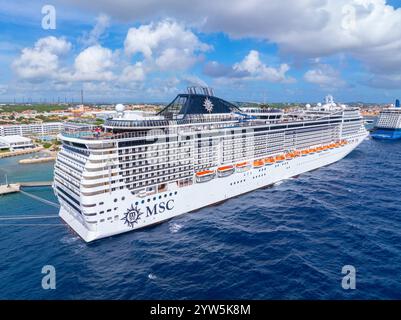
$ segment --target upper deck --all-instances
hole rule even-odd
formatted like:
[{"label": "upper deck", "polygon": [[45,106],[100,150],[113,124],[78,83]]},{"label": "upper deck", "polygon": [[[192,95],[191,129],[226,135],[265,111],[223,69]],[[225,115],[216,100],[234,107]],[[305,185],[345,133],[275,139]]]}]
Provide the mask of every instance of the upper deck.
[{"label": "upper deck", "polygon": [[116,105],[116,116],[107,120],[101,128],[67,125],[61,133],[61,138],[68,139],[82,139],[88,141],[131,139],[153,136],[164,136],[178,134],[190,134],[225,129],[252,129],[260,127],[267,127],[271,129],[286,129],[297,126],[318,123],[324,119],[326,123],[339,122],[343,117],[344,111],[359,111],[359,108],[350,108],[332,103],[319,104],[315,107],[309,106],[305,109],[300,109],[287,113],[277,109],[239,108],[233,104],[222,99],[212,96],[213,91],[206,89],[200,93],[191,87],[187,94],[180,94],[169,104],[155,116],[142,117],[126,112],[123,105]]}]

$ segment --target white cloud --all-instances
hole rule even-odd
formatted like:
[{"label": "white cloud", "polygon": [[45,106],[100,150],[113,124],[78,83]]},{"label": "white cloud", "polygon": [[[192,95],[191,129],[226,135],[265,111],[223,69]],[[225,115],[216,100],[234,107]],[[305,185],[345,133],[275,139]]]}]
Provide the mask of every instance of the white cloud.
[{"label": "white cloud", "polygon": [[187,86],[195,86],[208,87],[208,85],[205,81],[194,75],[185,75],[182,77],[182,81],[183,80],[186,82]]},{"label": "white cloud", "polygon": [[96,23],[92,30],[88,33],[85,33],[81,39],[79,39],[84,45],[89,46],[98,44],[98,43],[100,39],[104,34],[106,30],[110,25],[110,17],[104,14],[99,14],[96,19]]},{"label": "white cloud", "polygon": [[286,75],[290,68],[288,64],[282,64],[276,68],[274,67],[268,66],[261,61],[259,52],[255,50],[251,50],[243,59],[242,61],[236,63],[232,66],[226,66],[214,61],[207,63],[204,68],[204,73],[209,76],[220,79],[232,79],[236,81],[241,80],[262,80],[270,82],[291,83],[295,81],[295,79]]},{"label": "white cloud", "polygon": [[309,70],[304,74],[304,80],[310,83],[316,84],[323,88],[335,88],[342,87],[346,84],[341,78],[340,73],[331,66],[326,64],[320,64],[314,68]]},{"label": "white cloud", "polygon": [[125,82],[134,82],[141,81],[145,80],[146,72],[142,63],[138,62],[134,64],[136,65],[130,65],[125,67],[122,72],[120,79],[120,81]]},{"label": "white cloud", "polygon": [[155,63],[158,68],[164,70],[184,70],[190,67],[196,62],[198,58],[197,54],[209,50],[210,46],[200,41],[196,35],[191,30],[187,29],[182,25],[172,20],[164,20],[156,24],[152,23],[135,28],[129,28],[124,44],[125,53],[130,56],[141,53],[149,65]]},{"label": "white cloud", "polygon": [[59,57],[67,53],[71,47],[71,43],[67,42],[64,38],[57,38],[53,36],[38,39],[33,48],[24,48],[22,51],[20,56],[13,61],[12,66],[17,75],[21,78],[33,81],[40,81],[46,79],[55,77],[57,75],[57,71],[59,67]]},{"label": "white cloud", "polygon": [[197,62],[197,57],[192,54],[191,50],[186,49],[182,50],[175,48],[166,48],[155,61],[157,67],[161,70],[175,70],[179,71],[188,69]]},{"label": "white cloud", "polygon": [[288,64],[282,64],[277,68],[270,67],[261,62],[259,52],[255,50],[251,50],[249,53],[241,62],[234,64],[233,69],[240,72],[247,72],[250,74],[245,78],[256,80],[266,80],[272,82],[292,82],[295,80],[286,76],[286,74],[290,68]]},{"label": "white cloud", "polygon": [[103,47],[99,45],[94,45],[83,50],[75,59],[74,65],[75,69],[74,77],[79,80],[88,81],[113,80],[114,76],[110,70],[114,65],[114,61],[113,52],[109,49]]}]

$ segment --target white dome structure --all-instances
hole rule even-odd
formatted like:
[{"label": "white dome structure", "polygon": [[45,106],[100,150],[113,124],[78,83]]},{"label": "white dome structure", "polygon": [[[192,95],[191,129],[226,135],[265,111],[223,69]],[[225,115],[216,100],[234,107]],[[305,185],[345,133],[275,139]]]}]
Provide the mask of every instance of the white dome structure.
[{"label": "white dome structure", "polygon": [[125,110],[125,106],[122,104],[117,104],[115,107],[116,112],[121,113],[123,113]]},{"label": "white dome structure", "polygon": [[115,107],[115,109],[119,118],[122,118],[124,116],[125,106],[122,104],[117,104]]}]

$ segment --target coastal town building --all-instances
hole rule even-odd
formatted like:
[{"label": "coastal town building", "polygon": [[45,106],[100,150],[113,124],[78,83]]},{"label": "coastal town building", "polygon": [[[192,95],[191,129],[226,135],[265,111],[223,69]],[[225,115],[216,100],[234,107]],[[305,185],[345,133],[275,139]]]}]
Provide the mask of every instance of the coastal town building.
[{"label": "coastal town building", "polygon": [[30,138],[24,137],[17,135],[9,135],[11,136],[6,136],[0,137],[0,149],[9,149],[10,151],[14,151],[23,149],[34,148],[35,146]]},{"label": "coastal town building", "polygon": [[21,136],[44,135],[48,135],[57,134],[61,131],[62,127],[62,122],[48,122],[46,123],[27,124],[9,125],[4,125],[0,126],[0,136],[10,136],[17,135]]}]

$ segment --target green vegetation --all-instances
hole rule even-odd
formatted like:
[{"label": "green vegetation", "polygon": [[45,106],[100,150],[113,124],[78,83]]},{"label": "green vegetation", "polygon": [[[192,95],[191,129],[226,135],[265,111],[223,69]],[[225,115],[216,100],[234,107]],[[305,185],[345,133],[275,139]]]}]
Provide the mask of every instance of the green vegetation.
[{"label": "green vegetation", "polygon": [[35,104],[33,105],[6,105],[1,107],[0,112],[0,113],[13,112],[22,112],[28,110],[35,110],[38,112],[46,112],[58,110],[63,110],[68,109],[69,105],[62,105],[42,104]]},{"label": "green vegetation", "polygon": [[61,141],[60,141],[56,139],[54,139],[53,141],[52,139],[52,144],[57,146],[62,144]]},{"label": "green vegetation", "polygon": [[44,143],[43,146],[44,148],[48,149],[53,145],[50,143]]},{"label": "green vegetation", "polygon": [[97,118],[95,121],[95,125],[100,125],[104,124],[105,121],[103,119]]},{"label": "green vegetation", "polygon": [[10,151],[10,149],[8,148],[6,149],[0,149],[0,153],[5,153]]}]

